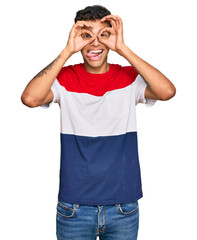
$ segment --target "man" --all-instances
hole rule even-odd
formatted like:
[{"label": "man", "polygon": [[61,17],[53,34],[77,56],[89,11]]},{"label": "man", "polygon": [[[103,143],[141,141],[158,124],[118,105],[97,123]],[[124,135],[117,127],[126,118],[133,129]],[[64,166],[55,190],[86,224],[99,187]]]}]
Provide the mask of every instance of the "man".
[{"label": "man", "polygon": [[[98,235],[101,239],[132,240],[137,239],[139,220],[139,210],[138,201],[142,196],[142,189],[137,144],[137,137],[135,107],[140,102],[150,106],[154,104],[156,100],[168,100],[174,96],[176,90],[174,86],[161,72],[140,58],[123,42],[123,24],[121,18],[113,15],[104,7],[97,5],[83,9],[77,12],[74,24],[70,32],[67,44],[58,57],[31,80],[24,91],[21,98],[23,103],[30,107],[42,106],[47,107],[53,102],[59,103],[61,112],[61,152],[60,185],[57,208],[57,240],[75,239],[88,240],[95,239]],[[132,66],[123,67],[117,64],[108,64],[107,59],[109,50],[113,50],[126,59]],[[83,55],[84,63],[63,67],[67,60],[78,51]]]}]

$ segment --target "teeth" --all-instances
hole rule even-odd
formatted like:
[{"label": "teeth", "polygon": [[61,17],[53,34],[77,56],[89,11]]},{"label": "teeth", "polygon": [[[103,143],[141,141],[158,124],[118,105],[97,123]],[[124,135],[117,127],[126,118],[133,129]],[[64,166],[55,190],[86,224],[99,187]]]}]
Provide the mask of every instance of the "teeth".
[{"label": "teeth", "polygon": [[102,50],[93,50],[95,51],[90,51],[88,52],[94,53],[98,53],[104,51]]}]

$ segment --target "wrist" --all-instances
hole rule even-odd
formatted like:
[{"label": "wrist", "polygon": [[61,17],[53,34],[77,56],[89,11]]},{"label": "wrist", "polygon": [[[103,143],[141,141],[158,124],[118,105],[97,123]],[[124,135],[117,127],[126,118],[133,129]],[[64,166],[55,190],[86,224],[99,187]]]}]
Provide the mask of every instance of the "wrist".
[{"label": "wrist", "polygon": [[121,54],[119,55],[124,56],[124,54],[126,54],[130,49],[124,44],[117,50],[118,54]]},{"label": "wrist", "polygon": [[60,57],[64,59],[65,61],[69,59],[67,58],[70,58],[73,54],[69,49],[67,46],[61,51],[60,56]]}]

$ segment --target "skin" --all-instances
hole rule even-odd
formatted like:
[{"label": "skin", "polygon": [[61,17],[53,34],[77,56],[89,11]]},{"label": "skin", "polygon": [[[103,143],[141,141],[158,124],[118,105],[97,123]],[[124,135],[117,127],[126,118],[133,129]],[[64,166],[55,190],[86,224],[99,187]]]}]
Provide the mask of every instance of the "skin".
[{"label": "skin", "polygon": [[[108,25],[107,23],[99,21],[94,21],[93,24],[93,28],[85,29],[84,28],[85,37],[84,35],[85,38],[90,39],[92,38],[92,41],[84,47],[81,51],[84,61],[84,67],[86,70],[87,71],[91,73],[104,73],[109,70],[109,65],[107,62],[107,58],[109,50],[109,47],[105,44],[98,40],[100,39],[106,39],[109,34],[109,33],[103,31]],[[99,50],[102,49],[103,51],[101,59],[100,59],[96,61],[91,61],[86,55],[89,50]],[[90,35],[91,33],[92,35],[92,36]]]},{"label": "skin", "polygon": [[[87,72],[98,74],[107,72],[109,69],[109,64],[107,61],[108,52],[111,50],[116,52],[123,57],[140,73],[147,85],[145,92],[145,97],[150,99],[167,100],[171,98],[175,95],[176,91],[175,87],[167,77],[154,67],[136,55],[125,43],[123,37],[123,24],[122,20],[119,16],[109,15],[100,20],[92,21],[77,21],[73,26],[69,34],[69,37],[66,46],[54,61],[37,74],[29,83],[22,94],[21,99],[24,104],[30,107],[34,107],[51,102],[53,98],[53,94],[50,88],[59,72],[69,58],[80,50],[84,60],[84,66]],[[96,61],[90,60],[87,56],[87,52],[90,50],[100,50],[100,49],[104,50],[100,59]],[[109,27],[106,21],[110,22],[112,27]]]}]

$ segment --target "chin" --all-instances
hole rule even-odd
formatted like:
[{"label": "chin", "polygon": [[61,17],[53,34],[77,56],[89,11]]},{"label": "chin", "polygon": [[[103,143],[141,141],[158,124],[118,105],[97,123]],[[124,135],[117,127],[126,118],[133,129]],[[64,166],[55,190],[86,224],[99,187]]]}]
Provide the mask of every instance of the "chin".
[{"label": "chin", "polygon": [[106,62],[95,61],[83,61],[91,67],[96,68],[103,66],[105,63]]},{"label": "chin", "polygon": [[87,58],[82,58],[84,59],[84,63],[88,65],[93,68],[97,68],[101,67],[106,64],[107,64],[107,56],[105,59],[101,59],[97,61],[92,61]]}]

